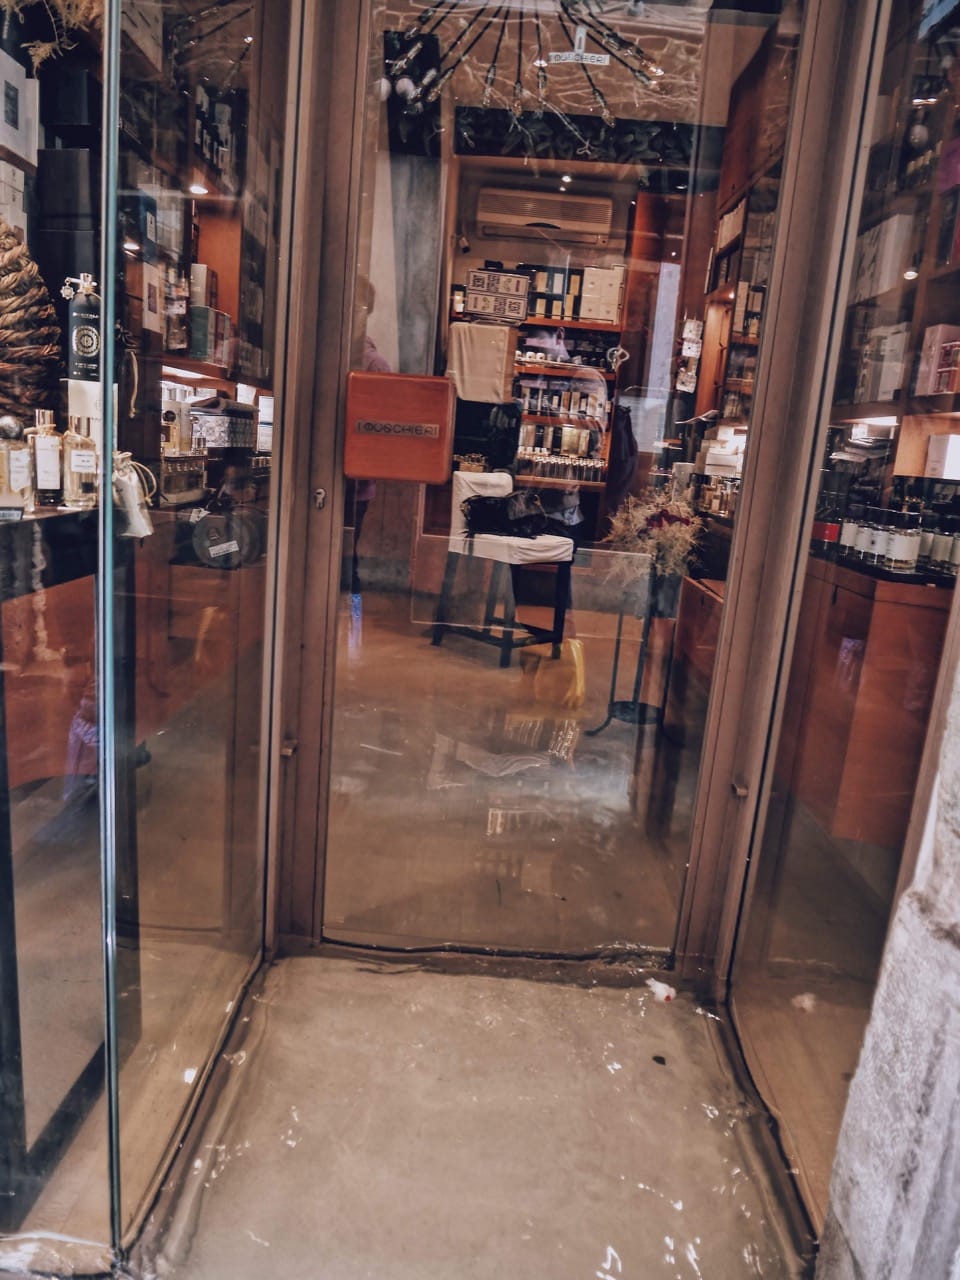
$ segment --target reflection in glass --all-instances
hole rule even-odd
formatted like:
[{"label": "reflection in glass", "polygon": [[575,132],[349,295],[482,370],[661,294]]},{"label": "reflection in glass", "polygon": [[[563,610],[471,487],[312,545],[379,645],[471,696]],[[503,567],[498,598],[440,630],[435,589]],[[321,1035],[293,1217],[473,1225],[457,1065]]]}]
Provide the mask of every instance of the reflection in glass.
[{"label": "reflection in glass", "polygon": [[810,552],[804,568],[796,645],[788,676],[770,805],[734,983],[737,1020],[749,1060],[777,1112],[814,1219],[821,1223],[841,1116],[869,1012],[890,913],[955,582],[960,472],[951,456],[959,325],[956,298],[956,87],[942,51],[959,33],[954,18],[922,18],[920,4],[895,4],[884,62],[856,238],[854,277],[841,314],[842,344],[820,467]]},{"label": "reflection in glass", "polygon": [[[715,23],[706,2],[658,12],[656,26],[643,13],[595,6],[579,25],[566,7],[528,3],[463,15],[393,0],[375,6],[370,34],[353,368],[381,378],[380,429],[394,435],[361,471],[349,461],[360,423],[346,421],[347,491],[324,910],[327,937],[390,946],[450,944],[561,952],[624,946],[670,951],[686,867],[702,735],[750,414],[800,18],[799,6],[786,5],[778,22]],[[415,377],[452,378],[458,399],[451,419],[402,416]],[[450,449],[444,477],[413,479],[402,433],[430,429]]]}]

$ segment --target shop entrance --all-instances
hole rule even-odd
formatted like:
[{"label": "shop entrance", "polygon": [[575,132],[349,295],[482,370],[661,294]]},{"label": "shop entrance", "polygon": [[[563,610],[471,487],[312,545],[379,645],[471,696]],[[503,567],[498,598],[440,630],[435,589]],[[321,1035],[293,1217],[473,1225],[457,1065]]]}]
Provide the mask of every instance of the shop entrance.
[{"label": "shop entrance", "polygon": [[322,899],[324,939],[385,947],[473,947],[571,955],[618,947],[670,954],[684,887],[710,691],[749,429],[802,15],[799,5],[642,7],[524,4],[431,6],[400,1],[374,6],[369,33],[355,249],[354,344],[344,418],[345,489]]}]

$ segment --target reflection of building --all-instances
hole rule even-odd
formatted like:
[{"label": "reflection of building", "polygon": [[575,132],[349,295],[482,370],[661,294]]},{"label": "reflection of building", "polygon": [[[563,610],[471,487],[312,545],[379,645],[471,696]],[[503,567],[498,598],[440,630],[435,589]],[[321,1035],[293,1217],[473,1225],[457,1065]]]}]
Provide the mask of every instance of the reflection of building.
[{"label": "reflection of building", "polygon": [[[942,755],[943,801],[933,791],[954,664],[960,509],[952,427],[958,412],[958,163],[953,10],[921,4],[733,3],[340,3],[156,6],[109,0],[120,21],[120,101],[104,133],[101,30],[70,5],[56,58],[31,67],[58,5],[25,4],[0,33],[5,95],[0,137],[0,215],[23,235],[72,340],[61,280],[91,273],[123,334],[107,345],[118,398],[76,378],[50,399],[59,424],[102,417],[116,444],[157,478],[150,536],[139,536],[112,503],[108,458],[90,462],[108,473],[98,512],[33,511],[13,473],[26,451],[0,447],[0,626],[4,768],[0,773],[0,1140],[0,1229],[95,1242],[81,1265],[100,1270],[135,1235],[216,1060],[251,974],[275,947],[462,948],[557,956],[644,952],[705,998],[727,1000],[748,1071],[771,1112],[815,1234],[826,1224],[827,1259],[850,1247],[862,1274],[941,1275],[955,1207],[938,1199],[955,1165],[952,748]],[[602,542],[622,498],[679,480],[696,508],[702,535],[686,572],[652,578],[646,547],[631,556]],[[529,529],[460,537],[456,490],[472,471],[503,471],[492,487],[522,490]],[[0,376],[5,404],[16,406],[17,378],[2,353],[30,342],[14,281],[0,288]],[[352,469],[347,373],[368,370],[363,466]],[[854,1080],[831,1204],[827,1186],[851,1076]],[[407,465],[426,440],[434,472]],[[540,537],[563,543],[563,555],[535,556]],[[100,175],[117,175],[102,207]]]}]

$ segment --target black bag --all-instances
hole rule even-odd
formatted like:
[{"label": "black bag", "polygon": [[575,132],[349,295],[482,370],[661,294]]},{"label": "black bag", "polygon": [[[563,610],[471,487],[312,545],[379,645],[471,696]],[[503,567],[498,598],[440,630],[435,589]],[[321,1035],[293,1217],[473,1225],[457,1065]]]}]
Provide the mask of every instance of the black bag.
[{"label": "black bag", "polygon": [[475,496],[464,500],[460,506],[466,523],[468,536],[483,534],[532,538],[544,533],[547,528],[547,519],[537,490],[521,489],[504,496]]}]

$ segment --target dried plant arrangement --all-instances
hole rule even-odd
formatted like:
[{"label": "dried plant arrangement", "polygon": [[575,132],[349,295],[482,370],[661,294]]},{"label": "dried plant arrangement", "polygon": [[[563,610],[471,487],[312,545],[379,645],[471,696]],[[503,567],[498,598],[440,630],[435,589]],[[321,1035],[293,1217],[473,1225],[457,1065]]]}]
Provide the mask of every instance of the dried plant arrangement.
[{"label": "dried plant arrangement", "polygon": [[61,366],[61,335],[53,305],[37,266],[12,228],[0,217],[0,413],[32,418],[33,409],[50,407],[56,403]]},{"label": "dried plant arrangement", "polygon": [[683,576],[694,553],[702,528],[702,522],[686,499],[673,497],[670,489],[658,490],[649,488],[636,496],[630,495],[610,517],[611,529],[602,542],[613,550],[644,554],[651,557],[657,574],[663,577]]},{"label": "dried plant arrangement", "polygon": [[27,16],[39,18],[41,27],[49,27],[48,37],[26,41],[23,46],[31,57],[34,71],[45,61],[74,47],[72,33],[94,30],[101,25],[103,13],[103,0],[0,0],[0,7],[5,33],[13,20],[24,21]]}]

